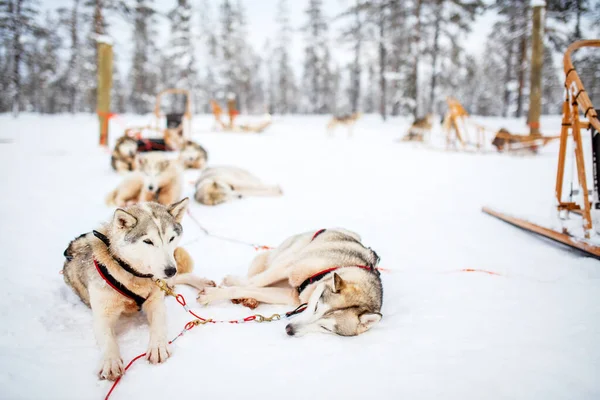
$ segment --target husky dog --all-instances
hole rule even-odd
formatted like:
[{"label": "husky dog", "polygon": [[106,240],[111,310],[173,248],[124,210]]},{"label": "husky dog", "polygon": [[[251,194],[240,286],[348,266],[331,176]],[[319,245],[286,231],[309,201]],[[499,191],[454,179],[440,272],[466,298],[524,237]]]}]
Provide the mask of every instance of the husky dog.
[{"label": "husky dog", "polygon": [[190,140],[187,140],[182,147],[180,152],[179,159],[182,163],[185,168],[194,169],[201,169],[205,167],[207,160],[207,153],[205,149],[200,145]]},{"label": "husky dog", "polygon": [[191,275],[193,264],[190,256],[183,248],[177,247],[183,231],[180,223],[189,202],[187,198],[167,207],[154,203],[147,203],[116,210],[112,219],[97,230],[80,236],[72,241],[64,253],[66,259],[63,268],[64,279],[85,304],[92,308],[94,332],[103,355],[99,370],[99,378],[114,380],[124,373],[123,364],[115,334],[115,326],[121,314],[133,314],[142,309],[147,316],[150,327],[150,338],[146,357],[152,364],[164,362],[170,355],[167,345],[166,313],[164,303],[164,294],[152,280],[165,279],[172,284],[183,283],[201,289],[215,283]]},{"label": "husky dog", "polygon": [[334,116],[332,118],[327,125],[327,130],[330,137],[333,133],[333,130],[339,125],[344,125],[348,127],[348,136],[352,137],[353,133],[353,128],[357,120],[361,117],[362,113],[357,112],[350,115]]},{"label": "husky dog", "polygon": [[407,141],[424,142],[426,134],[431,132],[432,127],[434,119],[434,113],[428,113],[425,117],[417,118],[412,124],[409,129],[407,133],[400,141]]},{"label": "husky dog", "polygon": [[301,234],[290,237],[274,250],[264,252],[256,256],[249,268],[248,277],[227,276],[219,288],[205,287],[198,296],[198,302],[205,304],[216,300],[251,299],[264,303],[297,305],[306,302],[306,310],[294,321],[286,326],[286,334],[299,336],[309,332],[326,332],[344,336],[354,336],[366,331],[381,319],[382,294],[383,290],[377,266],[379,258],[375,252],[363,245],[358,234],[342,229],[326,229]]},{"label": "husky dog", "polygon": [[202,173],[196,183],[195,199],[199,202],[206,205],[217,205],[233,199],[249,196],[278,196],[282,194],[281,187],[274,185],[266,185],[256,177],[247,171],[236,167],[228,166],[206,168]]},{"label": "husky dog", "polygon": [[125,179],[117,188],[108,194],[105,202],[109,205],[115,205],[121,207],[131,203],[150,201],[154,201],[164,205],[170,204],[181,196],[182,188],[182,168],[178,160],[170,160],[162,152],[151,152],[137,156],[138,170]]},{"label": "husky dog", "polygon": [[118,172],[131,171],[135,170],[136,168],[137,140],[127,136],[122,136],[117,141],[111,155],[111,165],[114,170]]}]

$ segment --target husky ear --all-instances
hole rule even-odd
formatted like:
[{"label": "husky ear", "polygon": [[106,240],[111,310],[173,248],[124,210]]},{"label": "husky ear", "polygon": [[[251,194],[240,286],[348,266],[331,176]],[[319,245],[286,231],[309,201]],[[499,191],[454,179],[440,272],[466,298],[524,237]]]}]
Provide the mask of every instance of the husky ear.
[{"label": "husky ear", "polygon": [[188,205],[189,199],[187,197],[182,200],[169,206],[168,206],[167,210],[175,219],[180,224],[182,220]]},{"label": "husky ear", "polygon": [[120,229],[130,229],[134,227],[137,223],[137,218],[131,214],[122,209],[117,209],[114,214],[113,219],[115,225]]},{"label": "husky ear", "polygon": [[343,280],[338,274],[334,273],[333,276],[333,280],[334,286],[333,288],[335,293],[339,293],[345,286],[345,282]]},{"label": "husky ear", "polygon": [[378,313],[367,313],[360,314],[359,318],[360,324],[363,325],[366,330],[370,329],[373,325],[380,321],[382,317],[382,314]]}]

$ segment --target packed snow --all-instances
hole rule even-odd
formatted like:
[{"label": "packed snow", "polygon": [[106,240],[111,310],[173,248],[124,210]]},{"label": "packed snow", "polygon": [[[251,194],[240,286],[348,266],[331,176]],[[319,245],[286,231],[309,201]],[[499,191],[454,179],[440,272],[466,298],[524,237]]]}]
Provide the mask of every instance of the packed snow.
[{"label": "packed snow", "polygon": [[[273,247],[294,233],[340,226],[356,231],[382,258],[384,292],[383,320],[370,331],[352,339],[316,333],[299,338],[285,335],[285,322],[198,326],[171,346],[172,358],[157,367],[141,359],[129,370],[111,397],[116,400],[136,398],[377,399],[600,399],[600,267],[598,262],[542,240],[481,213],[483,205],[551,224],[555,223],[554,190],[557,145],[549,145],[537,157],[447,152],[394,141],[405,133],[410,120],[398,117],[384,123],[376,116],[365,116],[357,123],[354,138],[347,138],[345,128],[338,128],[333,139],[325,135],[326,117],[276,116],[271,127],[261,135],[210,132],[211,116],[199,116],[194,121],[195,139],[209,150],[209,164],[228,164],[246,168],[266,181],[282,185],[283,198],[250,198],[210,208],[191,202],[191,213],[213,233]],[[92,115],[56,116],[23,115],[17,119],[0,115],[0,167],[2,194],[0,198],[0,240],[3,296],[0,302],[0,399],[102,399],[112,384],[97,378],[100,353],[93,337],[91,312],[75,295],[62,279],[63,252],[70,240],[111,217],[113,210],[104,204],[104,196],[122,179],[110,169],[109,152],[97,146],[97,119]],[[182,243],[195,259],[195,273],[219,282],[225,274],[243,274],[256,253],[253,248],[207,237],[186,215]],[[148,327],[142,315],[122,319],[117,332],[124,362],[147,349]],[[240,306],[221,302],[204,307],[196,306],[194,289],[178,287],[201,316],[219,319],[242,318],[254,312]],[[190,318],[172,298],[167,298],[168,331],[173,338]],[[147,124],[149,118],[122,115],[110,122],[113,141],[127,125]],[[524,132],[524,121],[481,118],[478,122]],[[561,117],[545,117],[541,129],[547,134],[557,134]],[[261,305],[256,311],[264,316],[289,311],[290,307]],[[185,195],[191,197],[198,171],[187,171]],[[461,269],[481,269],[501,275],[465,271]]]}]

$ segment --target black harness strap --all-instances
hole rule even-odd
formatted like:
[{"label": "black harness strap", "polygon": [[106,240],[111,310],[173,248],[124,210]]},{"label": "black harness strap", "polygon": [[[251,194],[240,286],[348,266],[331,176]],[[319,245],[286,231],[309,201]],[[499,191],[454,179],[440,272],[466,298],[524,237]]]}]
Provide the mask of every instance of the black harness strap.
[{"label": "black harness strap", "polygon": [[[151,274],[144,274],[137,271],[128,264],[127,263],[111,254],[114,259],[124,270],[137,277],[142,278],[151,278],[154,276]],[[107,249],[110,249],[110,242],[108,238],[103,234],[93,229],[93,234],[106,245]]]},{"label": "black harness strap", "polygon": [[130,290],[124,285],[120,282],[115,279],[109,272],[106,266],[94,259],[94,263],[98,272],[105,281],[115,290],[124,296],[133,300],[137,305],[140,309],[146,300],[146,299],[138,295]]},{"label": "black harness strap", "polygon": [[320,235],[326,231],[326,229],[322,229],[318,231],[317,231],[312,238],[311,241],[313,241]]},{"label": "black harness strap", "polygon": [[[341,268],[346,268],[344,267],[334,267],[322,271],[308,278],[297,288],[298,294],[301,294],[305,290],[307,286],[311,284],[319,281],[332,272]],[[379,275],[379,271],[378,271],[372,266],[353,265],[348,267],[356,267],[371,271]]]}]

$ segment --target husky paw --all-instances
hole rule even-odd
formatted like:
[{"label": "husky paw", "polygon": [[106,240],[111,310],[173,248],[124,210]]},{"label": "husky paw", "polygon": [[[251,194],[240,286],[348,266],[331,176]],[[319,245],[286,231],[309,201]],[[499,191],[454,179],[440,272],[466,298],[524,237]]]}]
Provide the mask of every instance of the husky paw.
[{"label": "husky paw", "polygon": [[221,286],[229,287],[234,286],[246,286],[248,280],[242,277],[233,275],[228,275],[226,276],[225,276],[221,283]]},{"label": "husky paw", "polygon": [[211,287],[207,287],[202,290],[199,293],[197,297],[197,302],[201,304],[202,305],[207,305],[216,298],[215,297],[215,296],[217,288]]},{"label": "husky paw", "polygon": [[150,363],[155,364],[164,362],[171,356],[166,343],[155,343],[150,345],[146,353],[146,358]]},{"label": "husky paw", "polygon": [[113,381],[122,376],[124,371],[123,362],[121,358],[117,356],[118,357],[108,357],[103,360],[101,364],[101,368],[98,374],[99,378],[103,380],[105,379],[108,380]]}]

